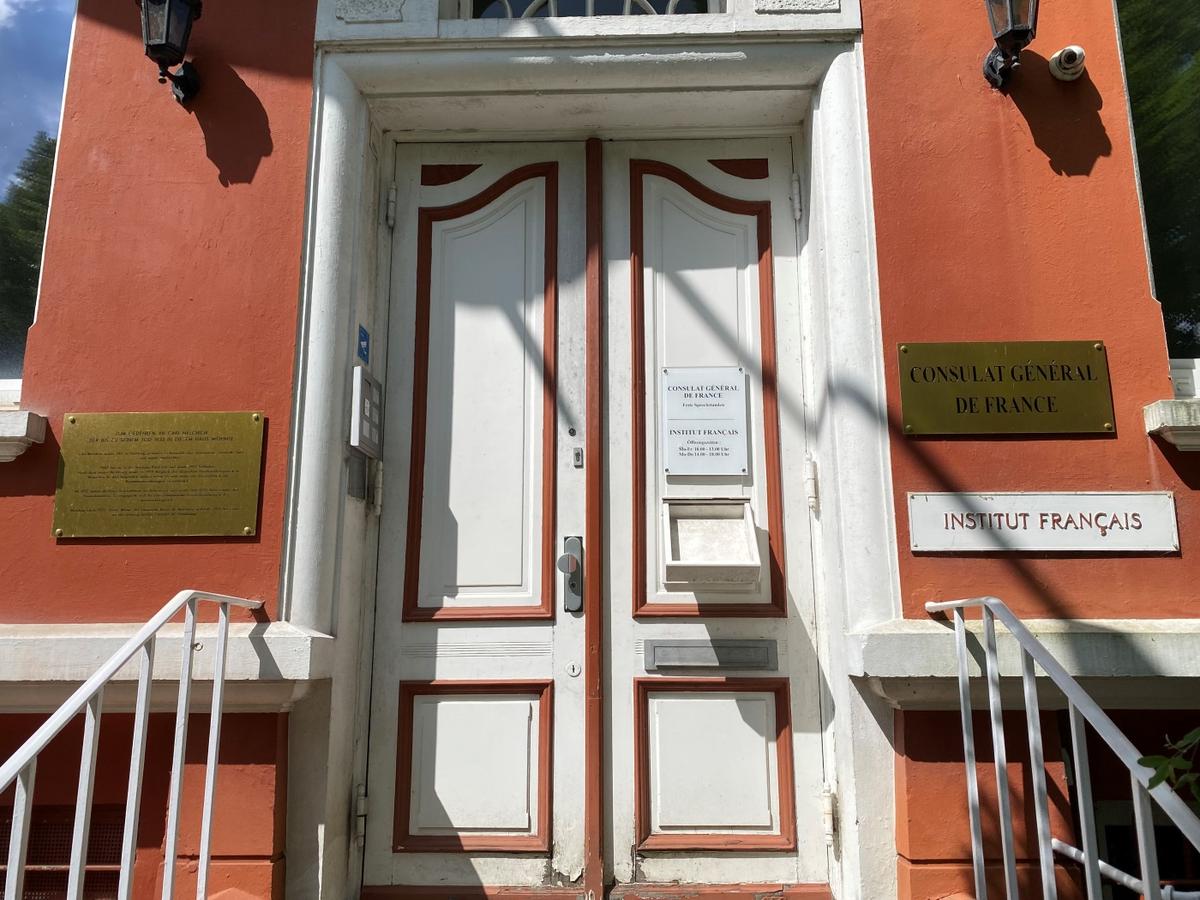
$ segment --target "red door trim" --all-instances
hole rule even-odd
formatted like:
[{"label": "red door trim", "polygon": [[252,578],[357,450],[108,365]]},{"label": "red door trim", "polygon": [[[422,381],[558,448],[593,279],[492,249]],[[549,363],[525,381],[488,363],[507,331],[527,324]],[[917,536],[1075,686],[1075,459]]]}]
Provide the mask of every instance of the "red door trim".
[{"label": "red door trim", "polygon": [[[754,850],[789,851],[796,848],[796,829],[789,678],[683,678],[655,677],[634,679],[634,750],[635,754],[634,801],[635,831],[638,851],[664,851],[707,850],[741,851]],[[650,692],[710,692],[766,691],[774,694],[777,766],[778,806],[780,825],[779,834],[742,834],[729,832],[716,834],[652,834],[650,807],[650,753],[648,704]]]},{"label": "red door trim", "polygon": [[767,158],[752,158],[750,159],[710,159],[709,163],[724,172],[735,177],[750,180],[761,180],[769,177],[769,164]]},{"label": "red door trim", "polygon": [[[769,201],[751,201],[732,198],[712,190],[676,167],[659,161],[634,159],[630,161],[630,215],[632,382],[633,498],[632,546],[633,572],[633,615],[641,617],[785,617],[787,613],[780,444],[777,388],[772,234]],[[766,466],[768,552],[771,596],[768,603],[743,604],[649,603],[647,596],[647,515],[646,416],[643,183],[648,175],[672,181],[705,203],[730,213],[755,217],[757,230],[764,439]]]},{"label": "red door trim", "polygon": [[[402,621],[517,619],[546,619],[554,617],[556,539],[556,453],[557,407],[556,360],[557,350],[558,162],[529,164],[510,172],[482,192],[455,205],[421,208],[418,213],[417,273],[411,446]],[[521,183],[538,178],[545,178],[544,299],[543,352],[543,438],[541,599],[538,605],[437,608],[419,606],[420,556],[425,466],[432,252],[432,229],[435,222],[452,220],[484,208]]]},{"label": "red door trim", "polygon": [[422,186],[438,186],[450,184],[465,178],[481,167],[479,163],[473,164],[430,164],[422,165],[420,179]]},{"label": "red door trim", "polygon": [[[550,852],[551,834],[553,723],[553,682],[545,680],[523,680],[433,681],[401,681],[398,705],[396,790],[394,801],[393,850],[397,852]],[[412,835],[409,831],[413,760],[413,719],[415,698],[420,695],[535,694],[539,696],[539,724],[537,738],[537,782],[538,812],[535,832],[530,835]]]},{"label": "red door trim", "polygon": [[585,150],[586,211],[585,334],[586,399],[585,408],[585,497],[584,596],[585,656],[584,861],[583,886],[592,898],[604,897],[603,833],[605,816],[604,797],[604,611],[608,598],[603,578],[604,542],[604,380],[603,205],[603,144],[598,138],[588,139]]}]

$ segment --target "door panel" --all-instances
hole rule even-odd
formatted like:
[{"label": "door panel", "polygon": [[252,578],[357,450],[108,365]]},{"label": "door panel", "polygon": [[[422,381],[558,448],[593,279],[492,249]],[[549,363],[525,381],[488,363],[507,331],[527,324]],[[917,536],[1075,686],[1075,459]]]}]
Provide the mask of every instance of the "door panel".
[{"label": "door panel", "polygon": [[794,805],[791,788],[792,758],[787,679],[695,679],[664,678],[636,680],[635,735],[642,755],[635,782],[638,847],[644,850],[713,848],[722,850],[789,849],[794,845]]},{"label": "door panel", "polygon": [[[557,355],[554,332],[557,315],[557,164],[547,162],[514,169],[481,193],[449,206],[422,207],[418,215],[414,401],[404,616],[416,619],[551,615],[555,545],[555,384],[552,376]],[[454,188],[437,186],[424,193],[447,193]]]},{"label": "door panel", "polygon": [[552,681],[491,681],[401,682],[394,850],[401,851],[548,851],[550,843],[550,772],[552,725]]},{"label": "door panel", "polygon": [[582,806],[582,618],[562,612],[561,579],[554,566],[565,536],[582,534],[583,472],[572,465],[570,450],[583,423],[583,152],[580,146],[542,145],[428,145],[399,147],[387,390],[386,482],[382,519],[372,698],[364,884],[543,886],[548,878],[570,882],[582,873],[582,837],[577,810]]},{"label": "door panel", "polygon": [[[786,607],[783,560],[775,376],[774,284],[770,201],[744,200],[745,186],[732,196],[715,191],[679,167],[654,158],[628,160],[628,208],[609,217],[610,227],[629,221],[632,398],[631,403],[635,448],[633,514],[634,614],[639,616],[722,615],[783,615]],[[664,421],[662,384],[667,370],[699,367],[735,367],[747,381],[748,464],[742,474],[715,476],[671,475],[665,456],[665,438],[657,424]],[[667,550],[659,524],[664,498],[747,499],[754,519],[758,556],[766,565],[767,573],[749,584],[705,585],[669,584],[661,563]],[[705,155],[699,146],[684,143],[687,158]],[[708,163],[700,171],[733,181]],[[624,192],[613,192],[618,203]]]},{"label": "door panel", "polygon": [[[821,826],[822,752],[808,509],[802,482],[805,454],[795,226],[789,200],[792,164],[789,140],[616,143],[605,147],[605,248],[608,261],[608,415],[629,426],[610,430],[608,480],[610,625],[607,686],[612,772],[610,784],[610,877],[618,882],[764,883],[824,883],[829,873]],[[716,456],[708,474],[672,474],[665,455],[666,372],[690,368],[745,380],[746,473],[724,474]],[[751,580],[677,582],[666,577],[664,560],[689,538],[699,556],[727,554],[741,520],[715,519],[688,538],[662,511],[665,501],[746,501],[750,508],[760,567]],[[662,667],[652,657],[664,642],[677,648]],[[720,648],[722,642],[736,641],[739,653]]]}]

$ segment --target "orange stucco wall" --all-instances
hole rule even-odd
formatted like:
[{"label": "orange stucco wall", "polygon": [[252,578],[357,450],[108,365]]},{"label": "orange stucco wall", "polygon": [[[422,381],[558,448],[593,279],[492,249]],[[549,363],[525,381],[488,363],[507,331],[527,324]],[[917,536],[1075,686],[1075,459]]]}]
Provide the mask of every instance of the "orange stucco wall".
[{"label": "orange stucco wall", "polygon": [[[209,3],[194,31],[191,47],[204,87],[189,111],[177,105],[143,54],[137,3],[81,0],[68,82],[37,319],[29,337],[22,405],[49,417],[54,435],[0,471],[0,546],[21,549],[0,555],[0,622],[143,621],[180,588],[197,587],[266,600],[272,613],[278,586],[312,89],[314,0],[257,0],[253,3]],[[226,540],[54,541],[51,526],[60,430],[66,411],[262,410],[267,417],[259,538]]]},{"label": "orange stucco wall", "polygon": [[[863,1],[866,83],[876,232],[904,613],[922,618],[924,601],[994,593],[1021,615],[1045,617],[1185,617],[1200,614],[1193,556],[1200,552],[1200,503],[1191,490],[1200,483],[1200,461],[1146,436],[1142,416],[1144,405],[1171,396],[1163,323],[1150,290],[1112,0],[1063,0],[1042,7],[1039,32],[1007,96],[989,88],[979,70],[991,40],[982,3]],[[981,340],[1092,340],[1107,344],[1116,418],[1116,435],[1070,439],[909,439],[896,430],[900,415],[896,346],[901,342]],[[1170,490],[1176,493],[1182,554],[1167,557],[994,555],[916,556],[910,552],[905,496],[908,491],[1049,491]],[[1088,76],[1073,84],[1052,79],[1044,59],[1070,42],[1082,44],[1088,53]]]},{"label": "orange stucco wall", "polygon": [[[259,898],[282,897],[286,784],[287,716],[278,714],[228,713],[224,716],[215,805],[210,889],[213,895],[230,886]],[[174,739],[174,714],[153,714],[149,723],[134,875],[135,896],[146,897],[161,895],[171,757]],[[209,721],[208,715],[194,715],[190,719],[185,760],[183,800],[180,809],[176,893],[184,896],[196,877]],[[39,815],[59,811],[70,823],[76,796],[83,729],[82,717],[76,717],[40,755],[34,795],[35,814],[31,845],[44,846],[37,838]],[[133,719],[131,714],[110,714],[102,717],[92,814],[121,822],[126,798]],[[44,722],[44,715],[0,715],[0,759],[6,759]],[[0,816],[11,816],[12,788],[0,794]]]},{"label": "orange stucco wall", "polygon": [[[974,897],[970,831],[965,803],[966,787],[959,715],[958,711],[901,711],[896,714],[895,730],[896,766],[896,842],[898,857],[898,895],[901,900]],[[1005,747],[1014,825],[1014,843],[1021,897],[1041,895],[1030,763],[1023,716],[1006,714]],[[1003,872],[998,823],[996,777],[987,714],[977,712],[974,723],[985,850],[988,859],[996,862],[988,868],[990,894],[1003,895]],[[1070,841],[1074,833],[1066,775],[1056,717],[1047,713],[1041,717],[1046,750],[1046,769],[1052,834]],[[1059,897],[1083,898],[1074,870],[1058,869]]]}]

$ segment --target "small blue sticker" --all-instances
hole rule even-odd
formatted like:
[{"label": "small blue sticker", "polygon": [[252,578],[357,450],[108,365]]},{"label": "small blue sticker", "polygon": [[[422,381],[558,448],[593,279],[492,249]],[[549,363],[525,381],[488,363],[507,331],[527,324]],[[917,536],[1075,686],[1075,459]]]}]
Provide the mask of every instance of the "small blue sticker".
[{"label": "small blue sticker", "polygon": [[358,344],[357,355],[365,364],[369,364],[370,348],[370,335],[366,328],[359,324],[358,337]]}]

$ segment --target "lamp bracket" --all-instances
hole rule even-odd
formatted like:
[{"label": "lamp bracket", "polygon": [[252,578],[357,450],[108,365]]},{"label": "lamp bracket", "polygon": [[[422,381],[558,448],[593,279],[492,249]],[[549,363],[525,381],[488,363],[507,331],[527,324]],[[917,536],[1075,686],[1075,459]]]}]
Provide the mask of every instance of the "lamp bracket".
[{"label": "lamp bracket", "polygon": [[185,105],[196,96],[200,87],[200,79],[194,66],[189,62],[185,61],[179,67],[176,73],[172,73],[166,68],[160,68],[159,75],[160,82],[170,81],[172,85],[172,93],[179,104]]},{"label": "lamp bracket", "polygon": [[1019,66],[1019,53],[1009,56],[997,46],[992,49],[986,57],[983,64],[983,74],[985,78],[995,89],[1003,91],[1010,77]]}]

